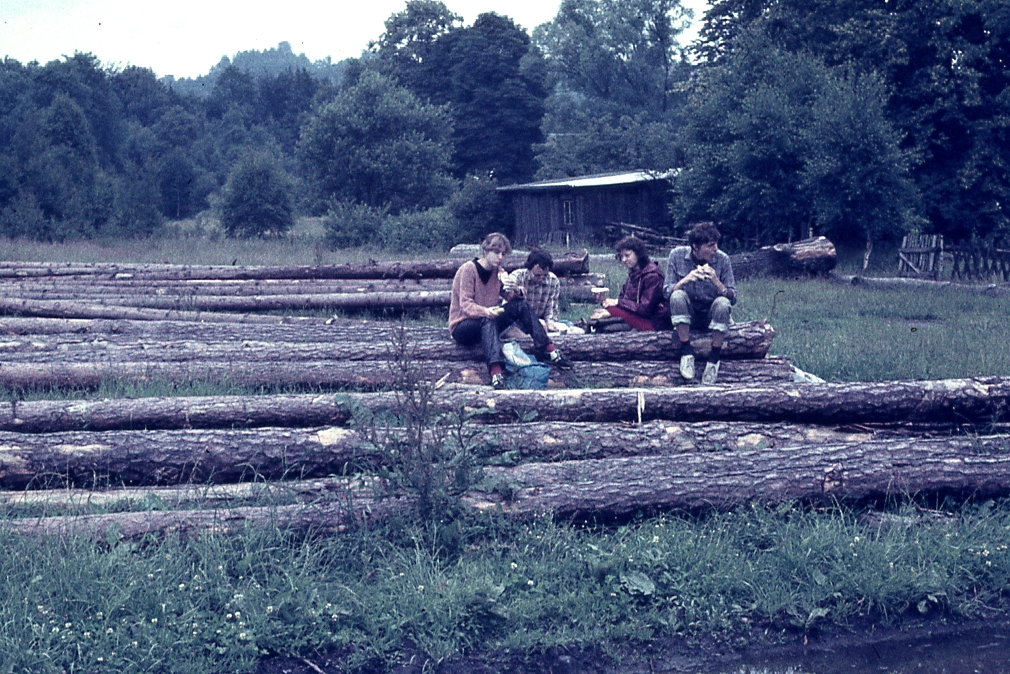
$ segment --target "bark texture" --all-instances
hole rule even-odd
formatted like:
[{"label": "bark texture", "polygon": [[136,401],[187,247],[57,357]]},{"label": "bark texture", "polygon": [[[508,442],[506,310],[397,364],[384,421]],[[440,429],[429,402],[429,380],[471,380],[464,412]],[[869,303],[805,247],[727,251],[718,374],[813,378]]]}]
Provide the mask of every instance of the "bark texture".
[{"label": "bark texture", "polygon": [[753,252],[731,256],[734,274],[737,279],[741,279],[764,275],[794,277],[824,276],[836,266],[837,256],[834,244],[823,236],[790,243],[783,243],[765,247]]},{"label": "bark texture", "polygon": [[[357,473],[390,461],[394,455],[381,448],[393,449],[408,438],[402,428],[379,428],[366,434],[344,428],[328,426],[312,428],[285,428],[69,432],[39,434],[0,432],[0,488],[44,490],[77,487],[98,488],[122,485],[185,485],[193,489],[203,485],[275,480],[279,489],[297,479]],[[712,422],[696,424],[653,422],[642,424],[605,424],[553,422],[474,427],[466,430],[464,441],[482,463],[507,464],[530,460],[543,461],[654,455],[695,451],[717,452],[745,448],[773,450],[802,444],[856,442],[894,433],[868,430],[853,432],[811,426]],[[429,442],[442,444],[449,429],[430,429],[426,435]]]},{"label": "bark texture", "polygon": [[[838,424],[880,423],[975,424],[982,428],[1005,417],[1010,399],[1010,378],[991,377],[956,380],[692,387],[644,389],[586,389],[526,391],[496,391],[483,387],[448,387],[435,393],[431,403],[437,408],[473,413],[476,424],[509,423],[534,417],[539,421],[745,421]],[[357,414],[381,415],[401,409],[402,395],[394,393],[341,393],[258,396],[217,396],[74,401],[14,401],[0,406],[0,430],[40,433],[75,430],[288,427],[344,425]]]},{"label": "bark texture", "polygon": [[[239,328],[232,326],[183,326],[177,331],[137,331],[131,327],[119,330],[113,325],[105,333],[87,332],[85,336],[10,340],[0,343],[0,351],[8,361],[55,362],[65,363],[109,360],[117,362],[259,361],[263,362],[328,360],[357,361],[405,359],[413,361],[482,361],[479,349],[459,347],[444,328],[418,327],[400,328],[389,323],[371,322],[325,325],[321,321]],[[673,347],[673,332],[576,335],[557,335],[552,340],[571,360],[596,362],[673,360],[679,358],[679,347]],[[767,322],[734,323],[727,335],[722,354],[726,359],[760,359],[768,353],[775,332]],[[710,332],[692,334],[692,343],[698,356],[705,358],[711,349]],[[531,352],[532,341],[524,337],[518,341]]]},{"label": "bark texture", "polygon": [[507,514],[519,516],[547,513],[557,516],[626,516],[641,510],[673,509],[682,510],[713,509],[724,510],[749,502],[857,500],[920,493],[969,492],[983,497],[1010,494],[1010,459],[1007,436],[995,437],[928,439],[892,439],[859,443],[806,445],[775,451],[753,449],[643,457],[526,464],[514,467],[486,469],[488,484],[502,484],[498,494],[470,495],[469,504],[482,509],[501,507]]},{"label": "bark texture", "polygon": [[[108,383],[156,381],[183,384],[211,382],[240,386],[273,386],[347,388],[374,390],[393,387],[398,375],[394,363],[388,360],[353,361],[331,360],[325,348],[321,347],[318,360],[295,359],[295,348],[289,360],[259,360],[229,351],[218,359],[184,360],[172,359],[180,354],[168,352],[160,360],[134,361],[134,357],[158,357],[158,353],[86,352],[50,352],[38,358],[24,358],[8,352],[7,361],[0,366],[0,385],[26,389],[55,387],[92,388]],[[569,371],[553,370],[550,377],[558,386],[661,387],[690,385],[697,382],[682,380],[677,361],[601,362],[576,361]],[[769,357],[761,359],[723,361],[719,376],[720,384],[788,382],[793,380],[793,368],[785,357]],[[422,380],[447,383],[491,384],[486,366],[478,361],[417,361],[410,366]],[[699,361],[698,372],[704,371],[704,363]]]}]

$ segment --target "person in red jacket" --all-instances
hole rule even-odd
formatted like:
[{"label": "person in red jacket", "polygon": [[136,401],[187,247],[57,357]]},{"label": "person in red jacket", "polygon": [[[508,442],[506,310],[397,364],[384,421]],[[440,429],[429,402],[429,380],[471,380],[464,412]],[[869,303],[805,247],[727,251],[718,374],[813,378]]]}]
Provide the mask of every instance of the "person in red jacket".
[{"label": "person in red jacket", "polygon": [[[502,261],[512,250],[510,242],[504,234],[495,232],[488,235],[481,244],[482,256],[465,263],[457,270],[453,281],[449,317],[449,329],[454,340],[462,346],[481,346],[489,369],[493,386],[499,390],[505,384],[501,333],[515,323],[533,339],[535,354],[540,360],[557,367],[570,367],[572,363],[557,350],[525,299],[521,287],[504,289],[502,280],[509,280],[508,275],[500,268]],[[506,300],[504,305],[499,304],[502,297]]]},{"label": "person in red jacket", "polygon": [[644,331],[670,330],[672,328],[670,308],[663,292],[664,275],[659,266],[649,258],[645,244],[642,240],[635,237],[626,237],[617,242],[615,246],[617,259],[629,269],[628,276],[620,292],[618,299],[603,299],[602,305],[610,315],[621,318],[635,330]]}]

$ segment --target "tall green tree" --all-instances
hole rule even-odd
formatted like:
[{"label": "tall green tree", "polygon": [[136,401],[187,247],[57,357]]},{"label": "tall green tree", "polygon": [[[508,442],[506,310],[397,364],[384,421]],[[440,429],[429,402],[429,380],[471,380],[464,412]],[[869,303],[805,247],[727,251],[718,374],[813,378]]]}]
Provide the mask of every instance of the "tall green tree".
[{"label": "tall green tree", "polygon": [[385,32],[372,46],[376,68],[410,90],[417,98],[439,105],[447,105],[453,120],[453,173],[460,178],[469,174],[492,175],[502,183],[528,180],[535,171],[533,145],[543,140],[540,124],[547,95],[546,72],[542,58],[525,31],[507,17],[493,13],[480,14],[471,26],[462,27],[460,18],[436,0],[410,0],[404,10],[387,19]]},{"label": "tall green tree", "polygon": [[878,73],[887,91],[886,113],[915,161],[911,172],[923,199],[923,211],[933,231],[956,237],[1010,234],[1010,145],[1007,141],[1010,113],[1010,6],[994,0],[714,0],[702,33],[701,52],[711,64],[726,56],[735,48],[734,36],[750,28],[762,30],[781,50],[811,52],[830,65],[846,64],[863,73]]},{"label": "tall green tree", "polygon": [[307,178],[312,184],[319,204],[324,204],[331,198],[359,203],[376,208],[388,208],[391,213],[440,205],[453,190],[453,182],[449,174],[452,148],[451,142],[452,122],[445,108],[424,103],[404,88],[377,72],[364,72],[356,85],[344,91],[308,119],[302,131],[298,153]]},{"label": "tall green tree", "polygon": [[759,245],[806,234],[809,227],[840,240],[872,241],[883,236],[895,236],[915,225],[917,196],[907,170],[909,158],[899,147],[899,137],[885,117],[886,92],[877,77],[829,68],[809,54],[795,54],[778,49],[760,32],[748,31],[736,39],[742,43],[717,64],[703,69],[694,84],[680,140],[686,163],[676,185],[680,202],[677,215],[683,224],[701,220],[718,220],[731,237]]},{"label": "tall green tree", "polygon": [[290,179],[283,170],[278,159],[265,153],[255,153],[244,158],[235,165],[222,191],[221,210],[221,223],[229,236],[246,237],[271,235],[275,236],[286,233],[294,223]]}]

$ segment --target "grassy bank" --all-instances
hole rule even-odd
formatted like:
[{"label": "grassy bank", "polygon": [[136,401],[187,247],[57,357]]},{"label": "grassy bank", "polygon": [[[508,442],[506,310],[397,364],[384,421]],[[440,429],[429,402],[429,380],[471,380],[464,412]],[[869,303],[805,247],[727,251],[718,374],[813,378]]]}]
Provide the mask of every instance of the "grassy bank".
[{"label": "grassy bank", "polygon": [[597,647],[674,635],[742,642],[767,635],[811,633],[825,627],[940,612],[975,617],[992,614],[1005,603],[1004,591],[1010,579],[1010,506],[988,503],[927,515],[908,509],[888,526],[862,521],[847,510],[749,509],[701,518],[658,517],[613,529],[589,529],[542,520],[518,527],[489,519],[468,522],[457,537],[397,526],[328,539],[295,540],[267,530],[182,544],[172,540],[139,545],[98,545],[75,540],[37,542],[3,535],[4,556],[0,560],[0,665],[7,671],[152,671],[197,672],[250,671],[262,657],[277,654],[313,658],[340,653],[347,671],[379,671],[398,662],[405,650],[438,663],[480,647],[529,655],[554,646]]},{"label": "grassy bank", "polygon": [[[435,523],[405,519],[374,529],[331,538],[297,537],[275,530],[248,530],[242,535],[184,542],[171,538],[137,544],[69,539],[37,541],[0,532],[0,671],[25,672],[101,671],[246,672],[272,656],[341,661],[345,671],[381,671],[412,656],[438,664],[485,647],[521,659],[558,646],[618,652],[621,646],[666,637],[715,638],[733,644],[924,615],[978,617],[1005,612],[1010,571],[1010,506],[1007,502],[916,504],[905,502],[877,511],[849,508],[749,507],[722,514],[665,515],[607,527],[542,520],[518,524],[487,517]],[[736,320],[769,319],[777,330],[772,353],[788,355],[800,367],[830,380],[871,380],[1010,375],[1010,354],[1003,343],[1009,327],[1007,300],[939,292],[874,290],[823,283],[763,279],[741,283]],[[227,263],[241,251],[240,264],[314,264],[318,253],[310,236],[287,243],[288,253],[265,242],[227,242],[217,249],[169,240],[131,254],[125,247],[84,249],[18,248],[22,259]],[[121,397],[279,392],[243,389],[212,382],[181,388],[156,383],[109,385],[98,391],[36,391],[32,397]],[[5,506],[7,516],[67,513],[56,506]],[[81,513],[168,505],[148,502],[76,509]],[[368,252],[332,253],[325,261],[347,261],[368,256]],[[613,264],[610,283],[619,288],[623,273]],[[566,316],[578,319],[587,309],[573,305]],[[428,314],[412,320],[435,323],[441,318]]]}]

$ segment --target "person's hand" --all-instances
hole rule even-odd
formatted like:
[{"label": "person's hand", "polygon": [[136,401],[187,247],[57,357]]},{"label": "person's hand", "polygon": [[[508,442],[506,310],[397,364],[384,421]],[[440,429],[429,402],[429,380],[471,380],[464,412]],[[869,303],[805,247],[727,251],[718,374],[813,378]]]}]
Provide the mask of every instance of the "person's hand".
[{"label": "person's hand", "polygon": [[609,298],[604,300],[601,304],[603,308],[614,306],[618,305],[618,300],[611,298]]},{"label": "person's hand", "polygon": [[500,306],[488,308],[489,317],[493,318],[501,315],[504,311],[504,307]]}]

